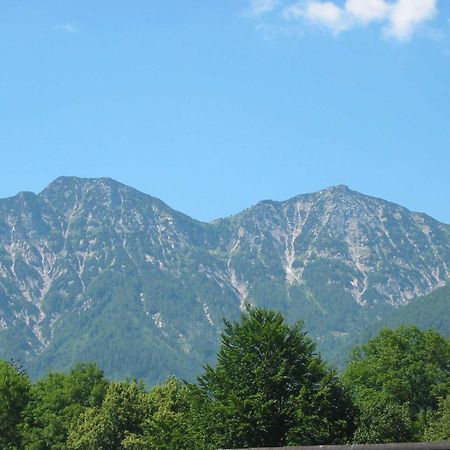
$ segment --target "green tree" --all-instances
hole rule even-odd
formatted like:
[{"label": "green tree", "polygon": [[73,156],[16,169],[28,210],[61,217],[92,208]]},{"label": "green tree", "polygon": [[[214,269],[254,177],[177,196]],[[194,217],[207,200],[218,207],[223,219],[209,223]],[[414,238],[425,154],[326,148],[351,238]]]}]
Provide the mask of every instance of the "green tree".
[{"label": "green tree", "polygon": [[443,441],[450,440],[450,392],[445,399],[442,399],[438,410],[434,415],[430,422],[428,427],[424,434],[424,439],[430,441]]},{"label": "green tree", "polygon": [[69,431],[68,449],[85,450],[119,450],[127,448],[140,448],[137,441],[133,447],[127,437],[140,437],[143,433],[143,423],[149,416],[149,400],[142,386],[134,382],[125,384],[121,383],[111,383],[101,406],[87,409]]},{"label": "green tree", "polygon": [[289,444],[318,444],[345,442],[352,430],[352,407],[349,397],[334,372],[329,369],[315,352],[315,345],[302,329],[301,322],[288,327],[280,313],[259,308],[250,308],[242,315],[240,323],[231,323],[226,321],[216,367],[206,366],[205,373],[198,381],[209,402],[204,404],[206,432],[215,446],[277,446]]},{"label": "green tree", "polygon": [[23,412],[29,400],[30,384],[28,376],[18,368],[6,361],[0,360],[0,448],[6,450],[21,448],[21,442],[19,430],[19,426],[23,419]]},{"label": "green tree", "polygon": [[195,422],[192,407],[192,401],[195,394],[195,388],[175,378],[171,377],[161,384],[151,389],[147,396],[148,400],[148,415],[142,425],[142,434],[128,434],[123,443],[124,447],[128,449],[176,450],[193,449],[199,449],[197,438],[194,434]]},{"label": "green tree", "polygon": [[25,414],[25,420],[22,430],[23,440],[27,450],[42,450],[46,449],[59,450],[67,449],[66,443],[70,426],[86,408],[100,405],[105,395],[108,383],[105,379],[101,370],[91,363],[84,363],[76,366],[67,374],[52,372],[35,384],[31,390],[32,397]]},{"label": "green tree", "polygon": [[398,404],[393,402],[382,395],[373,395],[365,398],[363,402],[360,402],[360,408],[356,423],[356,428],[353,440],[356,443],[374,443],[379,444],[397,442],[407,442],[411,441],[414,435],[414,430],[409,411],[408,404]]},{"label": "green tree", "polygon": [[[360,411],[360,423],[364,425],[370,421],[373,425],[371,431],[363,435],[361,429],[354,436],[366,442],[385,442],[402,439],[414,440],[420,438],[430,413],[436,410],[440,399],[448,390],[450,382],[450,346],[440,335],[433,331],[421,331],[415,327],[401,327],[395,330],[386,329],[381,331],[378,336],[353,351],[350,363],[344,374],[343,380],[353,390],[356,403]],[[382,425],[384,420],[393,420],[397,416],[404,429],[389,435]],[[404,411],[408,411],[409,421],[404,419]],[[380,426],[378,435],[376,431],[376,422]]]}]

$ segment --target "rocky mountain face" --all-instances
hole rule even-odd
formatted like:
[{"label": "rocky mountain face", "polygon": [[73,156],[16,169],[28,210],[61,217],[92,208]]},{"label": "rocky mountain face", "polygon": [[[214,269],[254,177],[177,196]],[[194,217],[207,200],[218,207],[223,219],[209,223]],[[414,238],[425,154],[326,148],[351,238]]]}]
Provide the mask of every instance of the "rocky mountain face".
[{"label": "rocky mountain face", "polygon": [[113,377],[136,376],[153,383],[172,373],[189,379],[199,372],[201,365],[215,356],[223,318],[235,320],[246,302],[280,309],[291,320],[304,320],[306,327],[318,340],[325,357],[340,365],[345,357],[342,350],[352,337],[371,323],[382,319],[410,302],[411,298],[427,294],[444,285],[450,274],[450,227],[422,214],[414,213],[394,204],[354,192],[342,185],[281,202],[265,201],[234,216],[209,223],[202,223],[172,209],[159,200],[109,179],[84,179],[64,177],[56,180],[40,194],[24,193],[0,201],[0,357],[21,359],[33,375],[40,374],[48,368],[66,369],[76,361],[95,360]]}]

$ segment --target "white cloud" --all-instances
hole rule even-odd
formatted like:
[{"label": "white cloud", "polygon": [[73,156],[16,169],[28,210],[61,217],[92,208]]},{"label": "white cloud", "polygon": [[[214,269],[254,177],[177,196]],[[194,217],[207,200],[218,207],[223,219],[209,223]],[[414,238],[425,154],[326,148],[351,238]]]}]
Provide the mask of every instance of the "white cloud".
[{"label": "white cloud", "polygon": [[389,23],[386,29],[388,35],[400,40],[407,40],[411,37],[417,26],[429,20],[435,16],[437,12],[436,0],[399,0],[391,5],[391,11],[389,19]]},{"label": "white cloud", "polygon": [[71,34],[78,33],[79,31],[79,29],[73,24],[61,24],[63,25],[58,25],[54,27],[56,30]]},{"label": "white cloud", "polygon": [[327,28],[336,33],[345,30],[348,25],[345,15],[342,9],[332,2],[309,1],[307,4],[297,3],[286,8],[283,14],[286,19],[294,19],[302,17],[311,22]]},{"label": "white cloud", "polygon": [[279,0],[250,0],[250,5],[248,10],[248,14],[255,17],[260,16],[266,13],[273,11],[279,4]]},{"label": "white cloud", "polygon": [[[358,26],[366,26],[372,23],[377,22],[384,24],[384,34],[398,40],[405,41],[409,40],[419,26],[433,18],[437,13],[437,0],[347,0],[339,2],[338,0],[297,0],[292,3],[285,2],[281,15],[285,20],[298,20],[322,27],[336,34]],[[253,15],[257,16],[274,10],[281,4],[280,0],[251,0],[251,10]]]},{"label": "white cloud", "polygon": [[359,21],[363,23],[368,23],[372,21],[381,20],[385,19],[389,13],[390,5],[386,1],[382,0],[347,0],[345,4],[345,11],[354,18]]}]

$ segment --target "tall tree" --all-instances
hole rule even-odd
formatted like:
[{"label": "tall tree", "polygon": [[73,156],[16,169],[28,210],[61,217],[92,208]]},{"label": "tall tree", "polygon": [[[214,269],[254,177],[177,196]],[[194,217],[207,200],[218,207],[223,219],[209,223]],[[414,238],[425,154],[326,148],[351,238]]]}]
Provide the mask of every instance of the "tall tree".
[{"label": "tall tree", "polygon": [[134,450],[141,449],[164,450],[168,449],[173,450],[198,449],[203,447],[195,433],[195,424],[196,416],[193,407],[193,401],[197,391],[194,386],[185,383],[171,376],[165,382],[152,388],[147,395],[148,407],[145,419],[142,424],[142,434],[133,434],[129,433],[123,443],[125,448]]},{"label": "tall tree", "polygon": [[198,380],[210,402],[206,409],[209,415],[209,436],[220,446],[277,446],[289,444],[319,444],[344,442],[351,432],[352,408],[349,397],[333,371],[329,369],[315,352],[315,345],[302,329],[301,322],[289,327],[280,313],[259,308],[248,308],[236,324],[226,321],[216,367],[206,366],[204,375]]},{"label": "tall tree", "polygon": [[450,440],[450,391],[444,400],[442,399],[438,410],[432,418],[428,427],[424,434],[424,439],[432,441],[443,441]]},{"label": "tall tree", "polygon": [[6,450],[13,449],[21,447],[21,441],[19,427],[23,419],[23,413],[25,408],[29,401],[30,383],[28,376],[20,368],[13,364],[0,360],[0,448]]},{"label": "tall tree", "polygon": [[147,396],[142,385],[134,383],[110,383],[104,400],[100,406],[87,409],[72,427],[69,435],[68,448],[76,450],[119,450],[127,448],[140,448],[139,445],[126,445],[127,436],[140,436],[143,432],[142,425],[149,415],[150,410]]},{"label": "tall tree", "polygon": [[[401,327],[395,330],[383,329],[379,335],[364,345],[355,349],[348,367],[344,374],[344,382],[353,389],[356,402],[360,410],[360,423],[363,428],[367,422],[376,423],[383,423],[382,415],[387,414],[392,418],[394,414],[402,416],[406,408],[410,420],[399,421],[406,427],[402,430],[386,436],[380,427],[378,435],[372,434],[368,437],[364,430],[358,430],[355,436],[366,436],[366,442],[387,442],[400,439],[418,439],[422,433],[429,415],[438,408],[439,401],[448,391],[450,384],[450,346],[440,335],[432,331],[421,331],[415,327]],[[389,406],[388,410],[373,407],[377,402]]]},{"label": "tall tree", "polygon": [[410,415],[408,404],[398,404],[381,394],[366,395],[363,401],[358,402],[359,412],[357,416],[356,425],[357,425],[353,439],[355,443],[372,443],[377,444],[397,442],[408,442],[413,440],[414,434],[413,424]]},{"label": "tall tree", "polygon": [[62,450],[67,449],[67,439],[70,426],[78,418],[80,414],[88,408],[100,405],[105,395],[108,383],[104,377],[102,372],[95,364],[89,363],[77,364],[68,374],[52,372],[32,386],[31,393],[31,400],[26,409],[25,420],[22,429],[23,440],[27,449],[34,450]]}]

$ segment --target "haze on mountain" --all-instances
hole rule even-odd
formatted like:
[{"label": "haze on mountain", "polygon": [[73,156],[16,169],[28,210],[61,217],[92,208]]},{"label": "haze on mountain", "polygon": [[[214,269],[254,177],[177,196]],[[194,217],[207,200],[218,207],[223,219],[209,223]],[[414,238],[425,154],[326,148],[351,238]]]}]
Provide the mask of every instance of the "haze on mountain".
[{"label": "haze on mountain", "polygon": [[232,320],[238,317],[246,302],[279,310],[291,321],[304,320],[306,329],[315,337],[325,358],[339,367],[344,367],[349,348],[387,323],[416,323],[423,327],[434,327],[446,335],[450,335],[450,323],[445,317],[450,305],[450,294],[446,285],[450,272],[450,226],[392,203],[355,192],[345,186],[334,186],[315,193],[300,195],[285,201],[263,201],[233,216],[205,223],[174,210],[160,200],[108,178],[88,179],[61,176],[39,194],[24,192],[0,201],[0,358],[21,360],[32,376],[41,375],[49,369],[66,370],[78,361],[96,361],[112,378],[137,377],[152,385],[170,374],[186,379],[194,379],[204,363],[212,361],[216,352],[224,318]]}]

